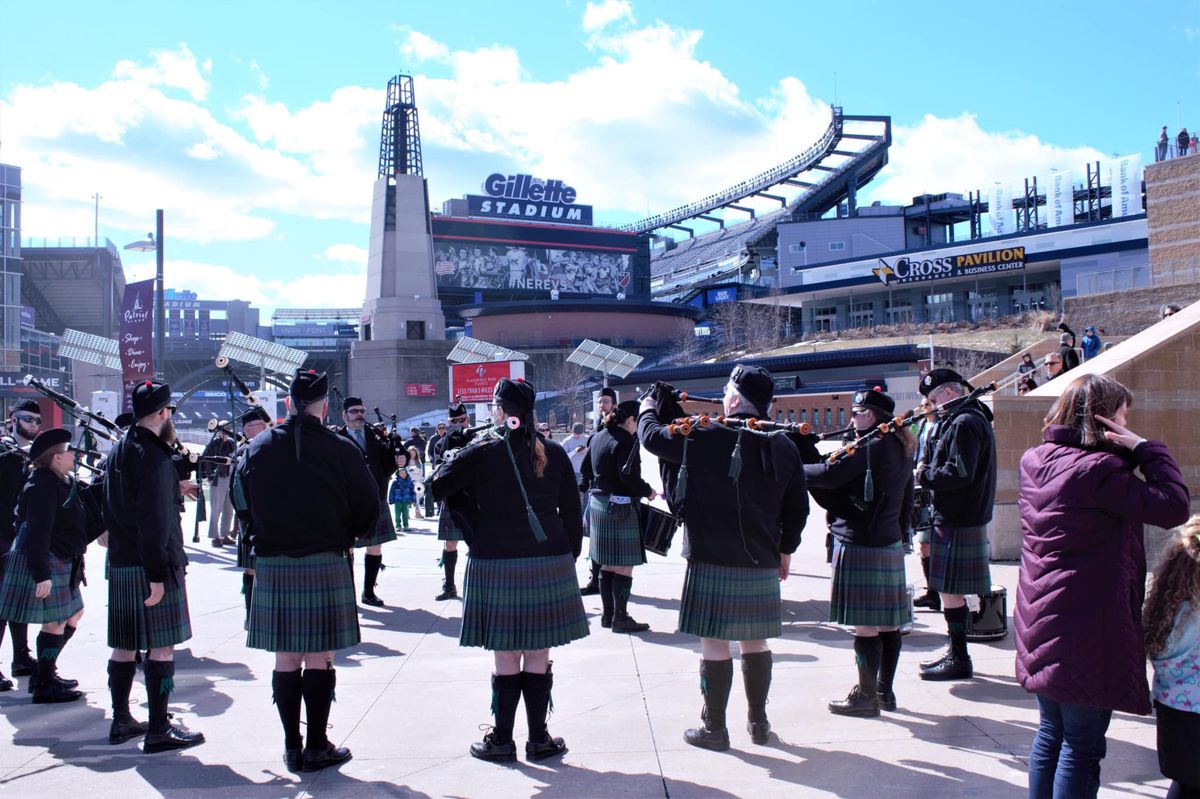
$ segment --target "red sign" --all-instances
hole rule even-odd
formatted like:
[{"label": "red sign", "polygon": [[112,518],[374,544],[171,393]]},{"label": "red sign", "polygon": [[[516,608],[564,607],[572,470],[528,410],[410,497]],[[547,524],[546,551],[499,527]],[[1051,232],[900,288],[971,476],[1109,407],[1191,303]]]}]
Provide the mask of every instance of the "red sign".
[{"label": "red sign", "polygon": [[436,384],[416,384],[410,383],[405,385],[405,397],[432,397],[436,396]]},{"label": "red sign", "polygon": [[494,388],[497,381],[503,378],[523,377],[524,362],[500,362],[469,364],[455,364],[451,366],[451,378],[450,397],[452,401],[457,396],[463,403],[487,403],[492,401]]}]

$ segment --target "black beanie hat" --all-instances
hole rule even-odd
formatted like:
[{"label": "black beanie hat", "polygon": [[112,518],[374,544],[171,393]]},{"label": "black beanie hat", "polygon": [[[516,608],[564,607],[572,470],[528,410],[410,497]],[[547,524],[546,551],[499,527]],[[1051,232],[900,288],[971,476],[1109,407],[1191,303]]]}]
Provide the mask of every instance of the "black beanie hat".
[{"label": "black beanie hat", "polygon": [[536,397],[536,388],[522,378],[511,380],[502,377],[497,383],[494,390],[494,399],[509,416],[520,416],[530,413],[534,410]]},{"label": "black beanie hat", "polygon": [[348,396],[344,398],[342,407],[343,413],[353,407],[365,406],[361,398],[352,396]]},{"label": "black beanie hat", "polygon": [[19,403],[11,410],[10,415],[19,412],[25,412],[41,415],[41,408],[35,400],[31,399],[26,399]]},{"label": "black beanie hat", "polygon": [[883,391],[881,387],[877,386],[872,389],[861,390],[855,393],[852,399],[852,407],[870,409],[878,412],[885,416],[891,416],[895,409],[895,400]]},{"label": "black beanie hat", "polygon": [[733,369],[730,376],[730,380],[735,386],[740,394],[756,406],[757,410],[761,413],[766,413],[773,399],[774,391],[774,382],[769,372],[761,367],[738,364]]},{"label": "black beanie hat", "polygon": [[132,393],[132,411],[135,419],[141,419],[170,406],[171,395],[169,385],[153,380],[147,380],[135,386]]},{"label": "black beanie hat", "polygon": [[70,431],[62,428],[53,428],[40,432],[30,447],[29,458],[32,462],[57,445],[66,444],[71,441],[72,435]]},{"label": "black beanie hat", "polygon": [[328,395],[328,381],[325,373],[319,373],[314,370],[298,370],[289,387],[289,395],[300,404],[307,405],[323,398]]},{"label": "black beanie hat", "polygon": [[923,377],[919,385],[919,391],[923,396],[927,396],[940,386],[949,383],[961,384],[970,390],[971,386],[961,375],[952,369],[944,368],[938,368],[930,371]]}]

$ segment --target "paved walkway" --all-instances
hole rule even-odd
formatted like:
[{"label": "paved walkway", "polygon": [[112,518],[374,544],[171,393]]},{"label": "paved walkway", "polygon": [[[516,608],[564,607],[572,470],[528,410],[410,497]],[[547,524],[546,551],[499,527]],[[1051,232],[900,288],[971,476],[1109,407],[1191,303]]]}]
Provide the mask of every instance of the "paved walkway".
[{"label": "paved walkway", "polygon": [[[674,634],[684,564],[678,556],[656,558],[636,571],[631,611],[654,631],[638,636],[615,635],[598,625],[599,597],[587,598],[593,635],[554,653],[556,679],[551,731],[566,738],[571,750],[561,764],[504,766],[474,761],[466,750],[489,718],[491,655],[456,646],[461,604],[432,600],[440,584],[439,545],[428,522],[384,549],[387,567],[378,590],[389,607],[362,610],[363,644],[339,655],[337,697],[331,716],[330,738],[353,749],[355,759],[338,770],[294,776],[281,766],[282,739],[269,685],[273,656],[244,647],[239,575],[232,550],[189,545],[189,585],[195,637],[180,650],[172,711],[189,727],[205,732],[208,743],[184,752],[143,756],[137,743],[108,746],[103,553],[94,547],[89,565],[88,614],[60,662],[62,674],[79,679],[87,701],[57,706],[33,706],[24,690],[0,695],[0,797],[47,797],[365,797],[797,797],[1016,797],[1024,795],[1026,759],[1036,722],[1034,704],[1014,682],[1012,640],[971,647],[978,677],[968,682],[937,684],[920,682],[916,664],[945,645],[940,614],[919,613],[914,633],[906,638],[896,688],[900,710],[873,720],[834,717],[823,704],[844,695],[855,680],[850,633],[825,622],[829,584],[820,519],[813,519],[784,588],[785,636],[773,644],[776,662],[769,713],[777,736],[769,746],[753,746],[739,721],[745,715],[744,693],[736,676],[729,712],[733,750],[720,754],[693,749],[682,742],[682,731],[699,720],[698,640]],[[1110,731],[1101,796],[1162,797],[1166,786],[1157,770],[1153,719],[1117,714]],[[1015,565],[995,565],[995,582],[1015,586]],[[144,689],[139,677],[133,692],[144,720]],[[921,584],[916,557],[909,560],[909,576]],[[516,735],[524,741],[524,711],[519,711]]]}]

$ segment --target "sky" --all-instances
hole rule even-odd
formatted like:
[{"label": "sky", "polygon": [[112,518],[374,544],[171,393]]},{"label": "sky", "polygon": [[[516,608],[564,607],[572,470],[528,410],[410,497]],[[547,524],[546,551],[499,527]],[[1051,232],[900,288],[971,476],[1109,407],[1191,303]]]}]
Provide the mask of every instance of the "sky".
[{"label": "sky", "polygon": [[[167,3],[0,0],[0,162],[23,167],[22,237],[90,239],[96,224],[94,195],[99,194],[98,234],[120,245],[143,238],[164,208],[167,288],[196,291],[204,299],[245,299],[270,312],[278,307],[357,307],[364,297],[372,183],[377,175],[381,117],[389,77],[413,74],[431,204],[475,192],[493,171],[562,179],[595,209],[596,224],[621,224],[706,196],[805,150],[828,125],[831,103],[851,114],[892,116],[894,141],[888,165],[859,200],[906,203],[919,193],[979,190],[1114,156],[1140,152],[1148,162],[1161,127],[1200,129],[1200,1],[1159,0],[1152,7],[1109,0],[1016,0],[1003,4],[857,2],[853,3],[576,0],[512,3],[248,2]],[[153,276],[153,254],[122,253],[130,280]]]}]

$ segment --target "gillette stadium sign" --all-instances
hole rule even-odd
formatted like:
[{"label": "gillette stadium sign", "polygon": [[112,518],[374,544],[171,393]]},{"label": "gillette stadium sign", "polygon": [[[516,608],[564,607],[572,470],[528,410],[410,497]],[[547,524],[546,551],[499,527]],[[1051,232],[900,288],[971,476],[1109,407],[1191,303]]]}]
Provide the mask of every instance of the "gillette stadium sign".
[{"label": "gillette stadium sign", "polygon": [[482,187],[484,195],[466,195],[469,216],[505,219],[513,221],[541,222],[587,226],[592,226],[592,206],[576,205],[577,191],[558,179],[540,179],[528,174],[507,175],[495,173],[488,176]]},{"label": "gillette stadium sign", "polygon": [[878,260],[878,265],[870,271],[886,286],[951,278],[975,277],[1025,268],[1025,247],[1019,246],[986,251],[925,258],[918,255]]}]

